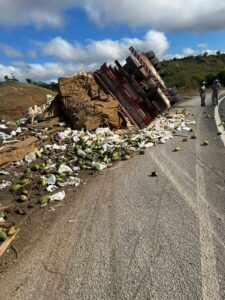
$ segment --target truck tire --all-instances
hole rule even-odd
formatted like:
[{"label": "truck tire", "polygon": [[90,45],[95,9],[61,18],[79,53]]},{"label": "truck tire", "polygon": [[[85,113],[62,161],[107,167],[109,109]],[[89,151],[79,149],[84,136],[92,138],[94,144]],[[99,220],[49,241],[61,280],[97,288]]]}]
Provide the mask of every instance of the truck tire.
[{"label": "truck tire", "polygon": [[165,73],[164,69],[161,68],[158,72],[158,73],[162,78],[165,74]]},{"label": "truck tire", "polygon": [[174,88],[169,88],[168,90],[170,95],[173,96],[174,96],[179,93],[178,92],[178,91],[176,87],[172,87]]},{"label": "truck tire", "polygon": [[145,53],[145,56],[150,60],[154,58],[155,58],[155,54],[154,51],[149,51]]},{"label": "truck tire", "polygon": [[129,74],[131,73],[131,69],[129,68],[128,64],[125,64],[123,67],[124,71]]},{"label": "truck tire", "polygon": [[130,70],[135,74],[133,75],[136,75],[142,79],[145,79],[146,77],[145,73],[143,71],[140,67],[140,65],[136,59],[131,56],[130,56],[126,58],[127,65]]},{"label": "truck tire", "polygon": [[157,72],[158,71],[160,70],[162,66],[161,67],[161,63],[159,63],[154,66]]},{"label": "truck tire", "polygon": [[173,105],[179,102],[182,98],[182,96],[177,93],[178,94],[176,94],[172,97],[171,104]]},{"label": "truck tire", "polygon": [[154,67],[155,66],[158,65],[160,63],[158,59],[155,57],[151,59],[150,60],[150,61]]}]

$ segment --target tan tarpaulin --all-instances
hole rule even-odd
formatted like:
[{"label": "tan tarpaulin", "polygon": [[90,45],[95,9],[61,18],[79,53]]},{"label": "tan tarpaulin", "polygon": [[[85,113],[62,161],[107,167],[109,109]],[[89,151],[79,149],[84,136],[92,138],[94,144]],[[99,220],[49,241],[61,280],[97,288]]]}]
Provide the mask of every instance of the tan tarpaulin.
[{"label": "tan tarpaulin", "polygon": [[80,129],[93,130],[101,126],[106,125],[113,129],[117,129],[126,127],[126,121],[120,110],[118,101],[112,98],[111,96],[104,93],[97,84],[92,73],[81,72],[73,75],[73,76],[61,78],[59,80],[59,93],[55,101],[61,101],[61,107],[65,114],[69,119],[74,129]]},{"label": "tan tarpaulin", "polygon": [[0,167],[7,167],[7,165],[12,163],[13,162],[18,161],[24,158],[27,154],[36,150],[48,143],[54,136],[54,135],[63,130],[63,128],[55,128],[45,131],[45,135],[47,135],[48,139],[44,141],[43,141],[36,137],[32,136],[25,137],[23,140],[10,144],[4,145],[0,147]]},{"label": "tan tarpaulin", "polygon": [[9,145],[2,146],[0,149],[0,166],[4,166],[3,165],[8,163],[8,162],[12,163],[12,162],[20,160],[26,155],[30,152],[34,151],[37,146],[38,142],[41,141],[37,138],[32,136],[22,141],[17,142]]}]

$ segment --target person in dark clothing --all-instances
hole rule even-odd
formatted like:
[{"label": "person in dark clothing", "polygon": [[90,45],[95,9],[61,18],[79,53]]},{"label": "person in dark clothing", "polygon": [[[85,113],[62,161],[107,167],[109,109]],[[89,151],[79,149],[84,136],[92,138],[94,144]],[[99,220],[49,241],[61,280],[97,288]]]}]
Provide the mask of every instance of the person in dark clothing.
[{"label": "person in dark clothing", "polygon": [[217,78],[216,80],[214,80],[212,87],[212,104],[215,106],[219,105],[218,104],[219,99],[219,95],[221,87],[221,85],[218,80]]},{"label": "person in dark clothing", "polygon": [[203,81],[200,86],[199,92],[200,94],[201,102],[201,106],[205,106],[206,89],[206,83],[207,82]]}]

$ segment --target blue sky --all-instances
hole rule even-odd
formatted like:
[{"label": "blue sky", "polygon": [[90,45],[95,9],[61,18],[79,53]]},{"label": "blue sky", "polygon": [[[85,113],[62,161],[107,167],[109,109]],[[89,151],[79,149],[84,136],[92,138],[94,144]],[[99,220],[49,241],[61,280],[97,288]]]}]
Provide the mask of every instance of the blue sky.
[{"label": "blue sky", "polygon": [[122,63],[129,54],[128,48],[132,45],[140,51],[154,50],[160,60],[199,54],[205,52],[214,53],[218,50],[225,53],[225,2],[220,0],[175,0],[171,1],[165,0],[65,0],[6,0],[0,0],[0,80],[3,80],[4,76],[13,73],[21,80],[28,78],[41,81],[56,80],[61,76],[69,75],[80,70],[94,70],[106,61],[110,63],[118,58]]}]

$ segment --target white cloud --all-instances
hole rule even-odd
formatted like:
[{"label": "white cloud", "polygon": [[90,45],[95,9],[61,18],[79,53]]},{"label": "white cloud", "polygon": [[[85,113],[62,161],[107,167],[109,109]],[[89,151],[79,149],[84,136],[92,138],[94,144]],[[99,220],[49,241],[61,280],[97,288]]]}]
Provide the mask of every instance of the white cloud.
[{"label": "white cloud", "polygon": [[6,44],[0,44],[0,50],[2,50],[5,55],[11,57],[15,57],[19,58],[23,56],[21,52]]},{"label": "white cloud", "polygon": [[175,0],[171,1],[165,0],[82,0],[39,0],[35,1],[27,0],[0,0],[0,24],[12,26],[25,25],[33,24],[38,27],[44,26],[61,27],[67,19],[65,13],[78,7],[84,10],[92,20],[101,26],[111,23],[128,25],[132,27],[149,27],[158,30],[168,31],[187,30],[197,31],[200,30],[216,30],[225,28],[225,2],[220,0]]},{"label": "white cloud", "polygon": [[61,37],[57,37],[53,39],[46,43],[40,42],[35,42],[42,50],[44,55],[52,56],[62,61],[69,61],[78,62],[86,64],[95,63],[111,62],[117,59],[125,59],[129,54],[129,47],[132,45],[140,51],[154,50],[156,54],[161,59],[169,48],[169,43],[164,33],[152,30],[147,32],[143,39],[133,38],[123,38],[120,40],[113,40],[109,39],[96,41],[90,40],[84,45],[77,43],[71,43],[67,41]]},{"label": "white cloud", "polygon": [[52,79],[56,80],[60,77],[72,74],[75,72],[82,70],[86,70],[87,67],[90,70],[94,70],[96,69],[94,65],[85,66],[81,64],[75,64],[67,63],[69,64],[57,63],[31,64],[27,64],[23,62],[17,62],[8,66],[4,65],[0,65],[0,81],[4,81],[4,76],[12,73],[21,81],[25,81],[27,77],[37,81],[48,81]]},{"label": "white cloud", "polygon": [[[123,61],[130,53],[128,48],[132,45],[139,51],[143,51],[154,50],[157,56],[161,58],[165,55],[169,48],[169,43],[164,33],[155,31],[148,31],[143,39],[133,38],[123,38],[120,40],[110,40],[110,39],[94,41],[95,40],[90,40],[84,45],[77,43],[78,42],[73,43],[69,42],[61,37],[57,37],[47,42],[33,42],[37,50],[42,51],[45,56],[49,56],[56,60],[56,63],[32,64],[27,64],[23,62],[16,62],[9,66],[0,65],[0,80],[3,80],[4,76],[13,72],[18,79],[23,80],[27,78],[43,81],[73,73],[80,70],[95,70],[105,62],[110,63],[117,59]],[[27,52],[31,58],[35,58],[38,52],[31,50]]]},{"label": "white cloud", "polygon": [[217,54],[215,53],[219,50],[208,49],[205,49],[204,52],[203,50],[201,54],[204,54],[206,52],[209,54],[207,55],[212,55]]},{"label": "white cloud", "polygon": [[208,44],[206,43],[201,43],[197,45],[198,48],[203,49],[207,49],[208,48]]},{"label": "white cloud", "polygon": [[166,31],[171,30],[199,30],[218,29],[225,28],[225,21],[224,17],[225,11],[225,2],[220,0],[197,0],[175,0],[171,1],[165,0],[119,0],[115,1],[107,0],[85,0],[83,5],[90,17],[97,23],[101,25],[104,23],[122,23],[130,25],[132,27],[148,26],[158,30],[162,30]]},{"label": "white cloud", "polygon": [[196,51],[191,48],[183,48],[182,50],[182,54],[180,55],[187,56],[191,56],[196,55]]},{"label": "white cloud", "polygon": [[74,6],[73,2],[76,3],[76,1],[68,0],[58,1],[60,0],[39,0],[35,1],[27,0],[0,0],[0,8],[1,6],[0,15],[0,24],[8,26],[28,25],[33,24],[37,27],[42,27],[46,25],[53,27],[61,27],[64,23],[64,16],[63,18],[64,11],[70,9],[71,6]]}]

